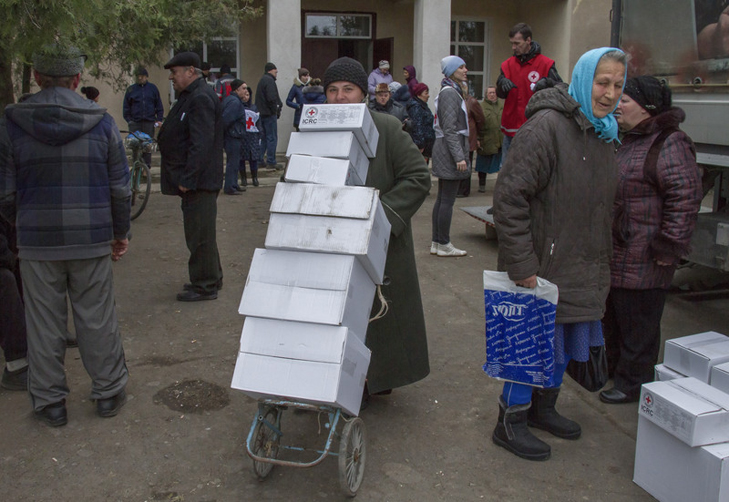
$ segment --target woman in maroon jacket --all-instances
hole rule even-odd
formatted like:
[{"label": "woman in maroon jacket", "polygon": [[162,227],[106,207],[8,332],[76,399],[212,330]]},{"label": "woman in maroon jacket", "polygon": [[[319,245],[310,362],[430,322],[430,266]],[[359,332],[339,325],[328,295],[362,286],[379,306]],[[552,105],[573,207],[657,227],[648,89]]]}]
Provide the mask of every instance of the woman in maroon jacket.
[{"label": "woman in maroon jacket", "polygon": [[653,380],[653,367],[657,362],[660,345],[660,323],[665,300],[665,291],[669,287],[677,264],[687,254],[702,197],[701,176],[696,162],[693,141],[677,127],[686,117],[682,109],[671,106],[671,90],[651,76],[641,76],[628,79],[616,115],[621,130],[624,134],[617,156],[619,179],[614,206],[613,237],[613,256],[611,262],[611,285],[603,324],[609,371],[614,377],[614,388],[600,392],[601,401],[612,404],[634,402],[639,399],[641,385]]}]

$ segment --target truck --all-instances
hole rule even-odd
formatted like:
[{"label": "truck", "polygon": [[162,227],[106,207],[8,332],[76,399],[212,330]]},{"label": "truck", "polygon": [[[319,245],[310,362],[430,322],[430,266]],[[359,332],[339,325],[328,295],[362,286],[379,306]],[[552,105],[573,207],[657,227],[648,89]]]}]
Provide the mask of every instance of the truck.
[{"label": "truck", "polygon": [[622,49],[629,55],[628,76],[652,75],[670,86],[673,92],[673,104],[685,110],[686,120],[680,126],[694,141],[697,153],[697,162],[703,170],[704,195],[711,195],[711,208],[704,207],[698,217],[688,261],[725,272],[729,270],[729,0],[613,0],[611,15],[611,45]]}]

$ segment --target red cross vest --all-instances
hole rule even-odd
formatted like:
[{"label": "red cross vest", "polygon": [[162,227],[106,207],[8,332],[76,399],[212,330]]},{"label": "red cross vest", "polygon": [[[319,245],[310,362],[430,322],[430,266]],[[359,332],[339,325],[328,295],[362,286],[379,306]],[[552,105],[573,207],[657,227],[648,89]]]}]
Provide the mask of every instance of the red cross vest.
[{"label": "red cross vest", "polygon": [[547,77],[550,69],[554,64],[553,60],[541,54],[539,54],[522,65],[516,56],[512,56],[502,63],[501,70],[506,78],[512,81],[517,87],[511,90],[504,102],[504,107],[502,115],[501,130],[507,136],[513,137],[521,126],[526,122],[525,109],[529,100],[533,94],[530,86],[542,78]]}]

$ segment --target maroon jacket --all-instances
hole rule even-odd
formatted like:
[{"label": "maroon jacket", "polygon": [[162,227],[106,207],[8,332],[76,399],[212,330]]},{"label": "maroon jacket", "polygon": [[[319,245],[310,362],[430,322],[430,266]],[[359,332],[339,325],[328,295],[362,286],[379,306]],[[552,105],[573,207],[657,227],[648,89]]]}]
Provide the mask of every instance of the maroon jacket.
[{"label": "maroon jacket", "polygon": [[[645,162],[651,146],[662,130],[676,127],[686,118],[683,110],[674,107],[663,113],[645,120],[625,135],[617,152],[619,171],[618,186],[614,205],[613,242],[613,257],[611,261],[611,288],[640,289],[669,288],[678,261],[689,253],[690,242],[703,194],[700,171],[695,159],[695,149],[692,141],[684,132],[678,131],[667,137],[660,151],[655,172],[646,173]],[[658,266],[656,260],[667,262],[670,266]]]}]

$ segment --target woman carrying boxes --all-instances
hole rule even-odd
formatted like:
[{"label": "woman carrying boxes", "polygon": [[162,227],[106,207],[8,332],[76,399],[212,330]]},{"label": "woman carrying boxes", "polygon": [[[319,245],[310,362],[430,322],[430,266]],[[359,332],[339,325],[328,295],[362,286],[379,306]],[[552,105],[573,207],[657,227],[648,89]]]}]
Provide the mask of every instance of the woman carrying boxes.
[{"label": "woman carrying boxes", "polygon": [[[379,134],[376,155],[371,161],[365,185],[380,190],[380,199],[391,226],[391,231],[382,293],[389,303],[389,311],[385,316],[370,323],[366,334],[366,345],[372,352],[363,404],[367,401],[369,394],[385,393],[394,388],[416,382],[429,374],[428,352],[424,316],[415,260],[410,219],[423,203],[430,189],[430,174],[421,154],[398,120],[388,115],[372,113],[372,119]],[[345,57],[333,61],[324,73],[323,84],[328,103],[363,103],[367,96],[367,73],[358,61]],[[374,313],[379,310],[379,301],[375,301]]]}]

